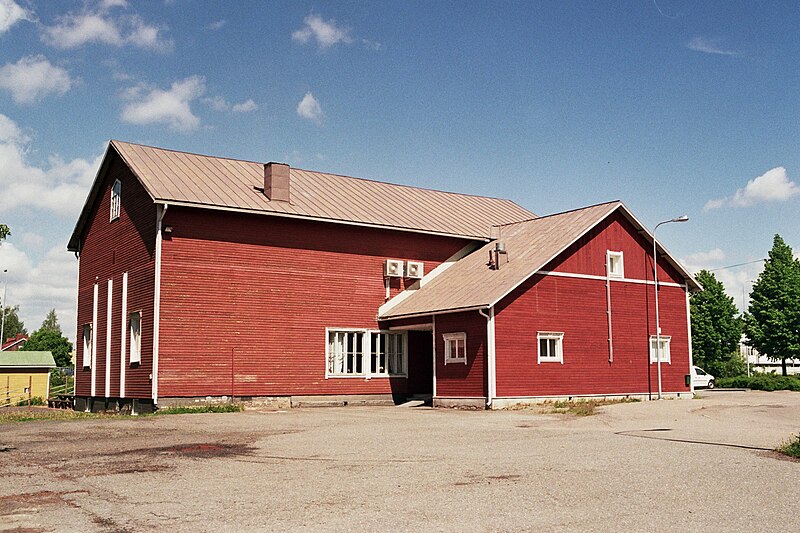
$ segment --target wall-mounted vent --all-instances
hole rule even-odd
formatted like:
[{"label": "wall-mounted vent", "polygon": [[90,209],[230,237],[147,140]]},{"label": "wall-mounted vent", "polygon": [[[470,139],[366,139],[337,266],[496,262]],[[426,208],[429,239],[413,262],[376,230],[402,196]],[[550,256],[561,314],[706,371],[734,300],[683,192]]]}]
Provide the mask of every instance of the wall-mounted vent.
[{"label": "wall-mounted vent", "polygon": [[403,269],[404,265],[403,261],[399,260],[391,259],[387,259],[385,265],[385,270],[384,275],[387,277],[403,277]]},{"label": "wall-mounted vent", "polygon": [[421,262],[412,261],[408,261],[406,268],[406,278],[417,279],[421,279],[424,275],[424,264]]}]

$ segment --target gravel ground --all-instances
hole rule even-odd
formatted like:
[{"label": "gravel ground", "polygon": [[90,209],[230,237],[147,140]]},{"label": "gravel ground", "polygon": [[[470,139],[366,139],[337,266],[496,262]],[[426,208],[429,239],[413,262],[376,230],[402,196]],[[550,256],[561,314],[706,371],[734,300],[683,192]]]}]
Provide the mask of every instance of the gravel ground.
[{"label": "gravel ground", "polygon": [[483,412],[394,407],[313,408],[276,411],[21,423],[0,426],[0,472],[0,531],[498,531],[800,531],[797,496],[800,492],[800,464],[770,451],[800,430],[800,393],[712,391],[700,399],[610,405],[589,417],[521,411]]}]

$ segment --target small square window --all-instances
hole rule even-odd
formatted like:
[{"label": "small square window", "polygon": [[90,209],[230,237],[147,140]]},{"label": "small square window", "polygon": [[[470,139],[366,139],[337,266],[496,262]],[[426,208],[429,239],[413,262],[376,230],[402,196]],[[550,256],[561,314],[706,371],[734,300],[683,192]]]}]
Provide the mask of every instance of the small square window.
[{"label": "small square window", "polygon": [[671,337],[663,335],[659,337],[655,336],[650,336],[650,363],[658,363],[658,355],[656,348],[658,340],[660,340],[660,358],[662,363],[671,363],[670,344]]},{"label": "small square window", "polygon": [[114,183],[111,189],[110,210],[110,220],[112,221],[120,217],[121,193],[121,182],[118,178]]},{"label": "small square window", "polygon": [[453,363],[462,363],[467,364],[466,345],[466,332],[459,332],[457,333],[448,333],[443,335],[445,349],[444,360],[444,364]]},{"label": "small square window", "polygon": [[615,277],[620,278],[624,277],[624,269],[623,252],[619,251],[607,251],[607,272],[609,277]]},{"label": "small square window", "polygon": [[129,320],[130,334],[129,359],[130,364],[141,363],[141,312],[135,312],[130,314]]},{"label": "small square window", "polygon": [[555,362],[563,364],[563,338],[564,334],[560,332],[540,332],[537,334],[538,344],[538,363],[547,362]]}]

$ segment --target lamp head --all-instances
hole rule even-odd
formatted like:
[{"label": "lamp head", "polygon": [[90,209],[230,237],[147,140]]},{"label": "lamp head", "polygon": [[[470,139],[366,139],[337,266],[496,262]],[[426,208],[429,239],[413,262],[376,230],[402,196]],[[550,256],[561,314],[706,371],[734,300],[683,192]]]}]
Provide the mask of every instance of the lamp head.
[{"label": "lamp head", "polygon": [[670,222],[686,222],[690,219],[689,218],[687,215],[683,215],[672,219]]}]

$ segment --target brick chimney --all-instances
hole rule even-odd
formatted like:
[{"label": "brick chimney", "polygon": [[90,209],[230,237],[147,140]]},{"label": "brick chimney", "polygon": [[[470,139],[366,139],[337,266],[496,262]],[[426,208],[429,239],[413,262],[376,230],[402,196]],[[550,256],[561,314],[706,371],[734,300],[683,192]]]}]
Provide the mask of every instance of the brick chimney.
[{"label": "brick chimney", "polygon": [[288,164],[271,162],[264,165],[264,194],[272,201],[290,202],[290,168]]}]

